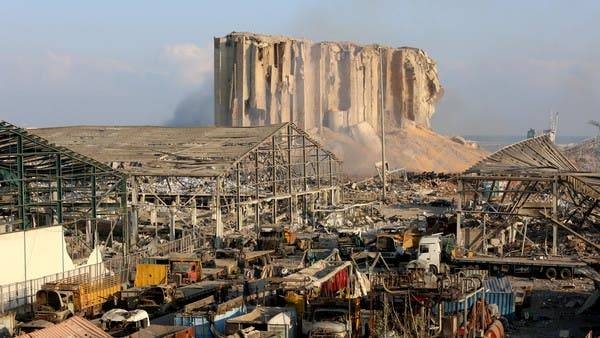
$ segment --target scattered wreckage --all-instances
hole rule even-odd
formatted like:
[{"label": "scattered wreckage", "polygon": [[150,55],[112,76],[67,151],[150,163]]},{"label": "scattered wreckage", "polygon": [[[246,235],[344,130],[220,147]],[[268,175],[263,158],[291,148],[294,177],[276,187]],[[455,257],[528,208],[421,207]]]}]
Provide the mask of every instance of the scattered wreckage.
[{"label": "scattered wreckage", "polygon": [[[546,251],[552,247],[543,243],[553,223],[538,210],[536,218],[519,214],[503,215],[511,209],[530,212],[533,206],[524,204],[517,207],[510,198],[497,194],[497,190],[510,188],[503,184],[480,184],[476,202],[461,196],[459,177],[434,174],[413,175],[407,172],[406,179],[390,180],[387,203],[367,203],[346,199],[344,204],[313,209],[296,223],[262,224],[253,232],[246,229],[224,234],[223,248],[216,248],[199,236],[195,237],[193,246],[181,253],[161,251],[171,242],[147,244],[155,249],[136,261],[128,273],[126,283],[115,285],[104,283],[102,288],[92,288],[91,278],[71,285],[65,281],[47,284],[43,289],[36,306],[38,319],[47,318],[59,322],[71,315],[84,315],[91,319],[97,316],[102,305],[105,311],[100,321],[107,332],[118,334],[146,329],[150,319],[157,319],[166,314],[174,314],[173,324],[194,328],[197,336],[234,337],[284,336],[289,337],[335,337],[468,336],[479,335],[501,337],[510,327],[509,320],[519,316],[532,291],[511,286],[510,275],[543,277],[552,282],[569,282],[581,275],[600,281],[593,267],[592,244],[569,232],[566,243],[557,247],[561,255],[553,255]],[[579,209],[568,222],[559,218],[561,214],[569,215],[570,203],[557,203],[556,220],[570,228],[575,220],[584,216]],[[347,186],[356,193],[363,189],[378,193],[382,187],[374,179]],[[575,311],[590,309],[597,291]],[[551,200],[547,191],[536,191],[540,200]],[[76,297],[98,300],[79,305]]]}]

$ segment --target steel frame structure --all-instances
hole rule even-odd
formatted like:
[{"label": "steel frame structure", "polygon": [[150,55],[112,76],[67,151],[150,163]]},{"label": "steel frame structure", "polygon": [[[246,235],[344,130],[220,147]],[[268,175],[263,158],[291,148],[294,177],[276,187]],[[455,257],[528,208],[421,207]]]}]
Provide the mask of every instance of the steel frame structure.
[{"label": "steel frame structure", "polygon": [[[331,153],[325,150],[311,137],[291,123],[287,123],[252,147],[220,174],[213,177],[149,176],[139,175],[131,176],[129,183],[129,199],[132,207],[147,215],[153,207],[163,210],[163,214],[174,212],[178,225],[195,227],[198,223],[197,218],[213,219],[217,246],[221,245],[226,227],[236,231],[249,226],[258,234],[262,225],[277,226],[284,224],[297,223],[294,216],[298,211],[305,217],[313,203],[332,205],[340,200],[340,175],[342,171],[341,162]],[[167,189],[160,192],[156,190],[157,180],[166,182]]]},{"label": "steel frame structure", "polygon": [[[135,244],[138,228],[137,221],[169,225],[173,235],[175,223],[184,228],[196,227],[200,218],[204,225],[214,226],[217,246],[222,242],[226,225],[236,232],[248,225],[258,232],[262,224],[276,225],[297,223],[295,216],[299,211],[306,216],[313,204],[332,205],[341,199],[340,176],[342,172],[341,161],[332,153],[324,149],[318,142],[291,122],[263,127],[231,128],[199,127],[183,128],[141,127],[136,132],[128,127],[96,127],[51,128],[35,132],[55,142],[78,151],[88,151],[87,155],[113,167],[122,174],[127,176],[127,195],[131,244]],[[109,138],[121,139],[119,144],[107,144]],[[82,146],[81,139],[87,139],[86,144]]]},{"label": "steel frame structure", "polygon": [[3,231],[21,231],[36,227],[60,224],[70,228],[79,227],[85,230],[88,243],[93,246],[93,237],[101,220],[113,223],[112,230],[117,223],[127,224],[123,217],[126,213],[126,179],[124,175],[101,163],[65,148],[53,144],[44,139],[4,121],[0,121],[0,223]]},{"label": "steel frame structure", "polygon": [[[600,214],[597,209],[600,205],[600,176],[595,173],[579,172],[575,166],[557,149],[546,134],[533,139],[526,140],[504,148],[477,163],[458,178],[457,239],[464,244],[461,238],[461,224],[466,214],[494,218],[497,224],[512,224],[520,217],[533,217],[547,220],[548,226],[552,226],[552,240],[551,255],[558,255],[559,229],[565,234],[573,234],[600,251],[600,246],[578,232],[583,228],[593,223],[590,215],[600,219]],[[495,237],[502,229],[492,229],[483,236],[482,241]],[[482,205],[488,206],[478,209]]]}]

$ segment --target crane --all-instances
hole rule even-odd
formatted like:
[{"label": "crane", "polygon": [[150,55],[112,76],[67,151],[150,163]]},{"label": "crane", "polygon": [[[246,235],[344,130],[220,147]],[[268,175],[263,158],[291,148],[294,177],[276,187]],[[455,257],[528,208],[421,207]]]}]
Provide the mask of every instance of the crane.
[{"label": "crane", "polygon": [[595,120],[591,120],[587,123],[594,126],[597,128],[598,128],[598,136],[600,136],[600,122]]}]

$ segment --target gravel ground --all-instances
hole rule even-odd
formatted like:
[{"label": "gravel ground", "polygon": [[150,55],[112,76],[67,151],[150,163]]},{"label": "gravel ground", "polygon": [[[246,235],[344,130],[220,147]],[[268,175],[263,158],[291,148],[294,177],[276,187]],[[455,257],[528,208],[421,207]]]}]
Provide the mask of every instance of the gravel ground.
[{"label": "gravel ground", "polygon": [[570,337],[584,337],[591,329],[595,336],[600,335],[600,313],[594,308],[581,315],[576,315],[577,311],[594,290],[593,282],[584,278],[576,278],[570,281],[521,278],[511,277],[513,288],[531,288],[531,296],[529,304],[517,309],[517,314],[519,318],[511,322],[506,336],[515,338],[528,337],[561,337],[561,331],[567,330]]}]

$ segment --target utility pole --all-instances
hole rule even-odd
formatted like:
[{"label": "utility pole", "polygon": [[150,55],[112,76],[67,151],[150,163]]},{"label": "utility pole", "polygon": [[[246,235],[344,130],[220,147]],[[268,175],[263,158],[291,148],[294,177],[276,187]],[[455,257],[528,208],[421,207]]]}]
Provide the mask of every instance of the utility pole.
[{"label": "utility pole", "polygon": [[386,187],[387,189],[386,166],[385,136],[384,98],[383,67],[383,53],[381,47],[379,47],[380,63],[380,107],[381,141],[382,165],[382,181],[383,185],[382,196],[382,200],[385,202],[387,196]]}]

